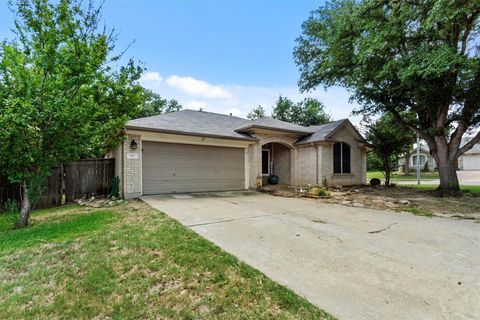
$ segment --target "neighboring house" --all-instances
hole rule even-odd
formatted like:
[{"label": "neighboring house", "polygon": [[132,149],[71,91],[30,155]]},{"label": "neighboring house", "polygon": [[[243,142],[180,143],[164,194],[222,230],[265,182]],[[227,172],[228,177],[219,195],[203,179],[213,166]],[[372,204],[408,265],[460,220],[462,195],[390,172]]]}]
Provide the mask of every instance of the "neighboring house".
[{"label": "neighboring house", "polygon": [[[473,148],[469,150],[463,155],[459,158],[459,163],[461,170],[480,170],[480,143],[476,143]],[[466,143],[466,142],[470,140],[470,138],[467,139],[462,142],[462,145]]]},{"label": "neighboring house", "polygon": [[[474,145],[474,147],[459,157],[457,165],[458,170],[480,170],[480,143]],[[422,143],[420,149],[420,153],[419,157],[420,161],[420,166],[423,170],[425,168],[425,164],[428,160],[428,169],[431,171],[437,169],[437,165],[434,159],[430,154],[428,146]],[[417,154],[416,156],[417,151],[415,147],[410,152],[409,162],[411,171],[415,169],[417,165]],[[400,170],[404,168],[405,159],[403,157],[399,162]],[[461,146],[465,145],[472,138],[466,138],[462,140]]]},{"label": "neighboring house", "polygon": [[[419,162],[421,170],[424,170],[426,167],[426,163],[429,162],[427,166],[429,171],[434,171],[437,167],[436,163],[433,157],[430,155],[428,147],[424,146],[421,146],[419,152]],[[410,155],[408,159],[409,163],[410,170],[416,169],[417,165],[417,149],[415,148],[410,151]],[[405,170],[404,169],[404,165],[406,160],[404,157],[399,160],[399,166],[401,171]]]},{"label": "neighboring house", "polygon": [[252,121],[237,117],[201,111],[183,110],[151,117],[132,120],[127,123],[125,131],[126,139],[115,151],[116,165],[116,174],[120,176],[122,193],[127,198],[137,197],[141,195],[192,192],[239,190],[254,188],[261,183],[267,183],[269,174],[278,175],[280,184],[295,185],[350,185],[361,184],[366,181],[366,142],[349,120],[345,119],[318,126],[305,127],[270,118],[264,118]]}]

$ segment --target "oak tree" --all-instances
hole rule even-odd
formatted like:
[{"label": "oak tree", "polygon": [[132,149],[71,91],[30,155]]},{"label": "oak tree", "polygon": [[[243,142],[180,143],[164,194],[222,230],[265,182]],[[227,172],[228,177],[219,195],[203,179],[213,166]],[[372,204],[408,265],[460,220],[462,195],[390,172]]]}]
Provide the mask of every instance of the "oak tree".
[{"label": "oak tree", "polygon": [[[480,1],[462,0],[421,0],[403,1],[381,0],[335,0],[315,11],[303,25],[303,31],[294,52],[295,60],[301,71],[299,84],[302,91],[307,91],[322,85],[326,87],[337,85],[347,88],[361,105],[358,112],[366,114],[382,114],[387,112],[393,115],[398,123],[418,134],[425,140],[437,164],[440,178],[439,191],[443,194],[459,192],[459,183],[456,172],[455,163],[458,158],[480,141],[480,133],[476,131],[480,123],[480,48],[479,44],[480,14]],[[475,136],[468,143],[462,144],[462,139],[466,134]],[[413,120],[402,116],[412,112],[417,116]]]},{"label": "oak tree", "polygon": [[100,26],[101,8],[95,7],[92,2],[69,0],[50,1],[44,0],[19,0],[11,3],[11,8],[15,16],[14,39],[0,44],[0,167],[12,182],[20,183],[22,192],[21,212],[17,227],[27,227],[30,212],[35,201],[40,195],[44,181],[53,166],[64,164],[82,157],[103,156],[106,151],[120,142],[122,138],[122,129],[129,118],[139,111],[141,88],[137,83],[142,70],[130,60],[124,65],[120,64],[121,55],[114,55],[116,34]]}]

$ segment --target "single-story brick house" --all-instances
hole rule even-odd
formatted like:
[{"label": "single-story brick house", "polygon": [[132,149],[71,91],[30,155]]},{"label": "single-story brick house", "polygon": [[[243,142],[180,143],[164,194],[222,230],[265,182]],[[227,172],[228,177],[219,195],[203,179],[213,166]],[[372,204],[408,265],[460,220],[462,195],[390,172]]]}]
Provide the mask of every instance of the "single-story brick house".
[{"label": "single-story brick house", "polygon": [[[476,143],[473,147],[458,158],[457,165],[457,170],[469,170],[476,171],[480,170],[480,143]],[[419,162],[421,169],[425,169],[426,163],[429,171],[433,171],[438,169],[435,159],[431,155],[428,147],[423,140],[419,152]],[[415,169],[417,165],[417,152],[416,148],[412,148],[408,159],[409,163],[409,166],[411,170]],[[402,172],[405,167],[405,162],[407,159],[403,158],[399,160],[399,168]],[[467,137],[462,139],[461,146],[462,146],[469,142],[473,137]]]},{"label": "single-story brick house", "polygon": [[278,176],[280,184],[297,185],[346,185],[363,184],[366,179],[366,141],[347,118],[318,126],[305,127],[267,117],[253,121],[233,116],[200,111],[184,110],[175,112],[128,121],[125,130],[126,140],[116,148],[112,155],[116,158],[116,174],[120,177],[121,183],[120,188],[125,198],[130,198],[152,194],[217,191],[253,189],[260,183],[267,183],[269,175],[274,174]]}]

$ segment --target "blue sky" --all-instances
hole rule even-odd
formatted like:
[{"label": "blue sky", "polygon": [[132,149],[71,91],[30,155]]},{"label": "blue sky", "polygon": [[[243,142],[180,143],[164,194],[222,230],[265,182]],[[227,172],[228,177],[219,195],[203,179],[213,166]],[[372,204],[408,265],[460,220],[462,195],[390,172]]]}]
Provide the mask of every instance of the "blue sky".
[{"label": "blue sky", "polygon": [[[185,108],[197,109],[201,107],[208,111],[244,116],[255,106],[261,104],[269,111],[278,95],[284,95],[298,101],[307,95],[321,99],[335,119],[348,117],[355,106],[349,103],[347,92],[340,88],[331,88],[326,92],[321,88],[301,96],[297,86],[299,72],[294,63],[292,54],[296,38],[300,35],[302,22],[308,18],[310,12],[321,5],[323,1],[304,0],[300,1],[248,0],[241,1],[199,0],[164,1],[142,0],[106,0],[103,17],[108,27],[114,27],[119,33],[117,50],[122,50],[135,40],[125,55],[142,62],[147,70],[141,80],[143,85],[157,92],[164,97],[178,99]],[[8,29],[12,26],[13,18],[3,0],[0,9],[0,38],[12,37]]]}]

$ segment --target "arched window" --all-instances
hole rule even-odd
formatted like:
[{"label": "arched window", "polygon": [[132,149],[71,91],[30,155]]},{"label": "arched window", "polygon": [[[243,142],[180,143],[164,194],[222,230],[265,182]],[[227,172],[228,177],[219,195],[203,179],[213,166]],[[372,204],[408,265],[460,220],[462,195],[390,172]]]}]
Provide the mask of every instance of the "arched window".
[{"label": "arched window", "polygon": [[[421,165],[419,166],[423,166],[425,165],[426,159],[425,155],[423,155],[421,154],[419,158],[420,160],[419,164]],[[414,166],[418,165],[417,164],[417,157],[415,154],[412,158],[413,167]]]},{"label": "arched window", "polygon": [[351,173],[351,155],[350,144],[343,142],[335,143],[333,147],[334,173]]}]

